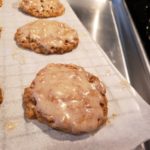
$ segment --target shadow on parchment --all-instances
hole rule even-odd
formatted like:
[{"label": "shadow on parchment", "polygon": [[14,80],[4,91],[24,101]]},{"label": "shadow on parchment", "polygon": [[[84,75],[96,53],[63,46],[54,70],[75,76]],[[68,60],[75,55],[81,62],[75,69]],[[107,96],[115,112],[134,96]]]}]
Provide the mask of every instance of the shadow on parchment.
[{"label": "shadow on parchment", "polygon": [[50,137],[60,141],[74,141],[83,140],[93,135],[93,133],[89,134],[85,133],[86,134],[74,135],[67,133],[57,130],[53,129],[45,124],[38,122],[40,121],[34,120],[32,120],[26,119],[24,116],[26,123],[32,123],[39,127],[43,132],[44,133],[50,136]]}]

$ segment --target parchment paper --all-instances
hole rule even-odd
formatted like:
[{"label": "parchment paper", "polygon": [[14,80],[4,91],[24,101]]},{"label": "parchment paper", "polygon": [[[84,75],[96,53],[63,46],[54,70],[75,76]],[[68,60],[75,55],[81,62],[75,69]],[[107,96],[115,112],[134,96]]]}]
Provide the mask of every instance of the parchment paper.
[{"label": "parchment paper", "polygon": [[[0,108],[0,150],[100,150],[125,150],[132,149],[143,141],[144,141],[150,138],[150,108],[120,74],[111,63],[101,48],[96,45],[91,38],[70,7],[66,0],[61,0],[65,6],[66,10],[64,15],[60,17],[49,19],[50,20],[58,20],[67,23],[78,31],[80,39],[79,47],[69,53],[61,55],[52,55],[46,56],[38,54],[19,48],[14,41],[14,36],[16,29],[25,24],[36,19],[35,18],[24,14],[17,9],[18,0],[5,0],[3,7],[0,10],[0,24],[3,28],[2,35],[0,41],[0,85],[4,92],[4,101]],[[48,63],[70,63],[82,66],[88,71],[100,77],[100,78],[106,84],[107,90],[109,117],[107,124],[96,132],[91,134],[86,134],[75,136],[58,131],[56,131],[37,121],[27,120],[24,117],[22,103],[22,95],[24,88],[28,86],[34,78],[37,72]]]}]

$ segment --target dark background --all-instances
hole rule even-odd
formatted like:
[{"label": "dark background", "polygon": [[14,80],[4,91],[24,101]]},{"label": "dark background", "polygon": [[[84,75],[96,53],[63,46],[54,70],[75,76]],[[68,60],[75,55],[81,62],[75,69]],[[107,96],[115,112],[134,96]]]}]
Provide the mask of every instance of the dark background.
[{"label": "dark background", "polygon": [[144,46],[146,51],[150,61],[150,0],[125,0],[126,2],[132,17],[135,24],[135,26],[136,26],[142,41],[143,45]]}]

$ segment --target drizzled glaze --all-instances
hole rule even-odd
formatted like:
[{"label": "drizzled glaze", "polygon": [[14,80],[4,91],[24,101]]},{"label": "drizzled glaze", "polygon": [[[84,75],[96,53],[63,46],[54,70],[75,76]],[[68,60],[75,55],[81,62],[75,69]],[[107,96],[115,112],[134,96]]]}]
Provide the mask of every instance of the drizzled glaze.
[{"label": "drizzled glaze", "polygon": [[97,78],[91,83],[90,80],[91,74],[87,73],[81,68],[76,66],[55,64],[51,64],[39,72],[36,78],[32,84],[32,93],[34,98],[36,102],[36,111],[44,117],[48,119],[50,116],[53,121],[52,127],[61,129],[66,130],[73,133],[88,132],[94,130],[106,120],[106,114],[104,114],[103,107],[99,104],[106,104],[104,96],[105,92],[105,89]]},{"label": "drizzled glaze", "polygon": [[46,48],[44,49],[51,49],[51,47],[63,47],[66,41],[72,43],[76,42],[76,41],[78,38],[77,32],[73,29],[71,28],[67,25],[63,23],[55,21],[42,20],[38,20],[38,21],[33,22],[26,25],[20,28],[19,31],[21,34],[19,38],[22,40],[20,41],[26,40],[26,38],[29,38],[32,42],[32,40],[37,42],[38,44],[43,45],[41,46]]}]

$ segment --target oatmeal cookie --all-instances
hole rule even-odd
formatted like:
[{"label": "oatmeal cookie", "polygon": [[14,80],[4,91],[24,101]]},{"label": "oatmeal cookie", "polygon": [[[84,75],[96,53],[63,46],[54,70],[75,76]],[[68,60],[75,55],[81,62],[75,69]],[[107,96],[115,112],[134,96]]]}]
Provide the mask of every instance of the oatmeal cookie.
[{"label": "oatmeal cookie", "polygon": [[59,16],[63,14],[65,10],[64,6],[61,4],[59,0],[23,0],[20,2],[19,9],[22,11],[30,15],[41,18],[54,17]]},{"label": "oatmeal cookie", "polygon": [[55,54],[53,53],[62,54],[71,51],[75,48],[77,47],[79,40],[77,32],[66,24],[61,22],[44,20],[41,19],[31,23],[25,25],[17,30],[15,37],[16,42],[19,46],[24,48],[29,49],[37,53],[46,54],[44,55],[51,54]]},{"label": "oatmeal cookie", "polygon": [[25,89],[23,97],[23,101],[25,116],[30,119],[36,119],[48,125],[53,128],[74,134],[78,134],[83,133],[95,131],[97,129],[105,123],[107,119],[107,104],[106,91],[105,87],[101,81],[97,77],[86,71],[81,67],[75,65],[67,64],[49,64],[38,73],[36,77],[33,81],[30,86]]}]

